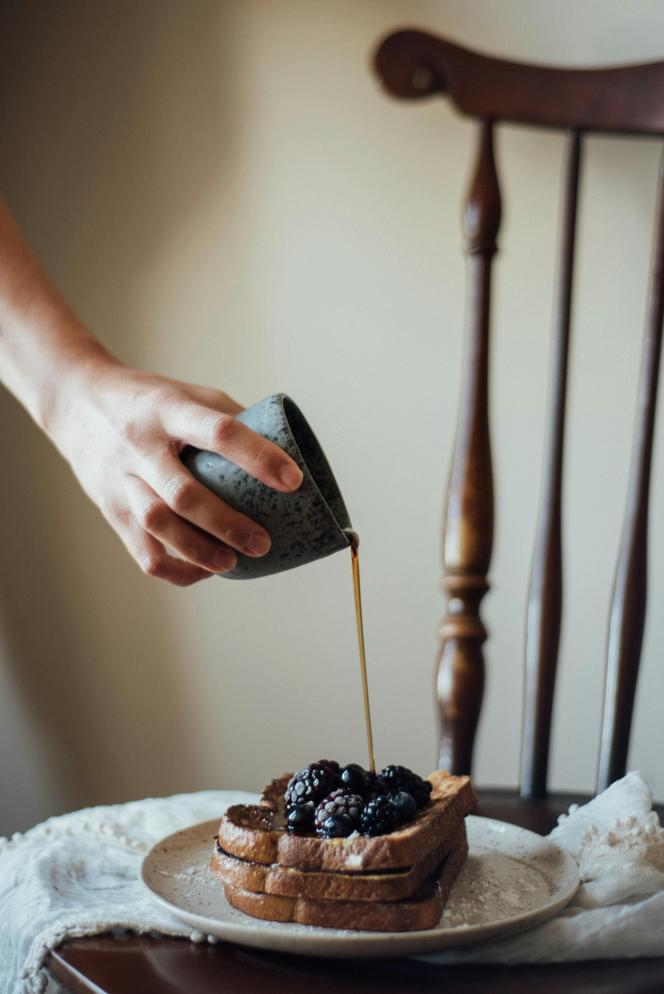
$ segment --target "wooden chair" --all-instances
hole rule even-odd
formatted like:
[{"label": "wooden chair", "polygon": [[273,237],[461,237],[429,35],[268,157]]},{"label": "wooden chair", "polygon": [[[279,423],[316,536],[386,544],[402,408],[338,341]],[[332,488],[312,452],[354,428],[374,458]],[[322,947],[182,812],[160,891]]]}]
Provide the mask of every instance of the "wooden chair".
[{"label": "wooden chair", "polygon": [[[543,489],[528,611],[526,712],[521,789],[524,797],[498,790],[480,792],[480,812],[545,833],[577,795],[545,795],[550,724],[560,626],[562,581],[560,532],[562,460],[577,191],[583,132],[598,131],[664,135],[664,63],[606,70],[570,71],[523,65],[484,57],[427,34],[407,30],[386,38],[376,56],[376,70],[390,94],[413,99],[447,92],[461,111],[480,120],[477,161],[465,212],[470,287],[463,391],[445,518],[445,586],[450,596],[438,661],[438,691],[443,728],[440,764],[456,772],[470,771],[474,736],[482,698],[484,628],[479,613],[491,558],[493,505],[487,394],[490,276],[501,212],[500,194],[493,154],[493,128],[499,121],[569,130],[563,197],[564,219],[554,332],[555,344]],[[106,936],[69,941],[51,954],[49,968],[58,990],[89,994],[167,994],[175,990],[204,994],[223,989],[270,994],[309,992],[412,994],[444,990],[449,994],[563,994],[644,994],[664,991],[664,959],[503,967],[499,966],[441,967],[412,960],[355,962],[317,960],[250,951],[224,943],[213,947],[164,938]],[[645,610],[648,489],[664,300],[664,198],[661,191],[656,220],[656,245],[627,509],[611,610],[606,695],[599,783],[602,787],[624,771]]]},{"label": "wooden chair", "polygon": [[[409,30],[390,35],[380,46],[374,67],[388,93],[407,100],[447,94],[460,112],[478,120],[477,156],[464,215],[469,284],[463,383],[444,523],[444,586],[448,594],[448,611],[440,629],[440,648],[437,661],[437,688],[442,730],[439,765],[456,773],[470,773],[475,734],[482,700],[484,676],[483,643],[488,635],[480,617],[480,603],[487,590],[493,531],[492,463],[487,392],[489,355],[491,266],[501,220],[501,196],[493,150],[494,127],[502,121],[567,131],[562,201],[562,230],[553,331],[554,341],[541,498],[527,610],[525,707],[521,762],[521,794],[535,799],[546,795],[550,733],[562,607],[561,490],[578,182],[584,132],[604,132],[664,136],[664,62],[606,69],[564,70],[493,59],[425,33]],[[649,483],[664,304],[664,175],[661,171],[647,320],[628,493],[610,611],[604,705],[597,786],[600,790],[624,774],[645,618]]]}]

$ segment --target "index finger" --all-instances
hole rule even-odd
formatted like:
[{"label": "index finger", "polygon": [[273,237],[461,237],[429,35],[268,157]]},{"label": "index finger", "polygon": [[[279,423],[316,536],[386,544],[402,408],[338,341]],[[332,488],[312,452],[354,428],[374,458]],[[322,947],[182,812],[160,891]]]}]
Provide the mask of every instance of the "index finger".
[{"label": "index finger", "polygon": [[197,448],[219,453],[271,488],[286,492],[296,490],[302,482],[303,474],[297,464],[277,445],[255,432],[231,415],[219,412],[198,403],[182,403],[164,413],[163,420],[164,426],[169,433],[180,440]]}]

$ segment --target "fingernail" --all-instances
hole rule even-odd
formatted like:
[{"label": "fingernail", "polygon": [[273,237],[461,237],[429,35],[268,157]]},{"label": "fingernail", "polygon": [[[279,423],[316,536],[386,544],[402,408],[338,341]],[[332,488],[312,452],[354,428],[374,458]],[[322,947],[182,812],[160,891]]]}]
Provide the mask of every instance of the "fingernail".
[{"label": "fingernail", "polygon": [[235,554],[227,549],[220,549],[215,554],[213,558],[213,565],[215,569],[223,571],[233,569],[237,561]]},{"label": "fingernail", "polygon": [[302,482],[303,478],[303,473],[296,465],[291,463],[292,464],[285,464],[279,472],[279,478],[283,484],[291,490],[294,490],[298,488]]},{"label": "fingernail", "polygon": [[271,545],[271,538],[264,532],[256,531],[250,535],[249,539],[245,547],[248,552],[253,555],[260,556],[268,552]]}]

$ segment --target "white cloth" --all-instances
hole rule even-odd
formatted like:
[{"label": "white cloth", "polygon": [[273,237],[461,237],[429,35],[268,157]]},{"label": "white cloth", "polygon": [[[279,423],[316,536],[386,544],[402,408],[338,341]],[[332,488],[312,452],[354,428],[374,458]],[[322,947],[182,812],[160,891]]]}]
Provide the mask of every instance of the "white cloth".
[{"label": "white cloth", "polygon": [[125,927],[138,932],[158,932],[203,941],[205,936],[193,932],[152,900],[138,877],[143,856],[158,839],[193,824],[216,818],[232,803],[254,803],[259,796],[245,792],[207,791],[86,809],[51,819],[12,839],[0,839],[0,994],[20,994],[44,991],[47,980],[41,965],[50,950],[67,938],[98,934],[114,927]]},{"label": "white cloth", "polygon": [[568,815],[563,815],[549,837],[577,861],[581,884],[572,902],[553,919],[536,928],[513,937],[476,946],[422,957],[426,960],[448,964],[465,962],[515,964],[664,955],[664,831],[652,806],[653,798],[651,786],[639,772],[631,772],[581,808],[573,804]]},{"label": "white cloth", "polygon": [[[84,810],[48,820],[24,834],[0,842],[0,994],[43,991],[46,981],[41,966],[48,951],[68,937],[96,934],[113,927],[125,927],[140,932],[154,931],[203,941],[204,935],[189,932],[177,919],[151,901],[137,875],[144,853],[161,837],[195,822],[216,818],[231,803],[256,801],[256,795],[221,790]],[[639,773],[631,773],[588,804],[563,816],[550,837],[578,861],[582,885],[572,904],[551,921],[513,938],[425,957],[428,961],[509,963],[664,955],[664,832],[652,810],[652,789]]]}]

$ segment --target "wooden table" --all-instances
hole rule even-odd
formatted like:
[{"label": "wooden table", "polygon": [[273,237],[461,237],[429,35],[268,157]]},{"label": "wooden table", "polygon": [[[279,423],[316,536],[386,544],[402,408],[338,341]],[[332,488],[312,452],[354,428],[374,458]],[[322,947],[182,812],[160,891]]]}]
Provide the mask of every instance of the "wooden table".
[{"label": "wooden table", "polygon": [[[73,994],[221,994],[411,994],[434,992],[449,994],[657,994],[664,994],[664,936],[662,958],[652,959],[511,967],[484,966],[442,967],[405,959],[344,961],[317,959],[256,951],[226,943],[197,945],[181,939],[100,936],[94,938],[68,941],[51,954],[47,964],[55,989]],[[479,814],[507,821],[546,834],[555,823],[557,815],[575,801],[581,803],[588,799],[570,795],[553,795],[545,801],[524,801],[507,791],[486,790],[481,792]],[[661,818],[664,808],[658,807]]]}]

